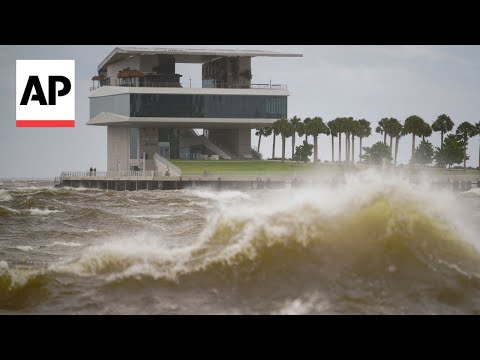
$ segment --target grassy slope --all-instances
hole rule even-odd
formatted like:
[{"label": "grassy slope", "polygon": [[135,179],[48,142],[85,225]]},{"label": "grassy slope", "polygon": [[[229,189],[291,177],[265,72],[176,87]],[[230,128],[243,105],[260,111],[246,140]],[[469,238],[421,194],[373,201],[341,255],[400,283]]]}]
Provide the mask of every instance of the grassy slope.
[{"label": "grassy slope", "polygon": [[233,172],[238,173],[243,172],[254,173],[258,171],[263,172],[274,172],[278,171],[283,172],[300,171],[312,168],[313,164],[306,164],[290,162],[280,163],[282,162],[266,161],[227,161],[218,160],[220,161],[182,160],[171,160],[172,163],[181,168],[183,174],[201,174],[206,170],[211,173],[228,172]]},{"label": "grassy slope", "polygon": [[[262,160],[258,161],[242,161],[226,160],[212,161],[190,160],[171,160],[176,166],[180,167],[184,175],[191,175],[202,174],[206,170],[212,174],[254,174],[258,172],[266,172],[270,173],[281,172],[289,172],[302,171],[316,168],[323,171],[337,171],[345,169],[344,165],[336,164],[318,164],[308,163],[306,164],[287,161],[283,163],[275,161],[266,161]],[[479,175],[480,171],[468,170],[465,172],[462,170],[452,170],[428,168],[410,169],[405,167],[400,169],[412,173],[419,171],[424,172],[424,171],[439,175],[452,175],[456,174]],[[357,169],[365,168],[362,166]]]}]

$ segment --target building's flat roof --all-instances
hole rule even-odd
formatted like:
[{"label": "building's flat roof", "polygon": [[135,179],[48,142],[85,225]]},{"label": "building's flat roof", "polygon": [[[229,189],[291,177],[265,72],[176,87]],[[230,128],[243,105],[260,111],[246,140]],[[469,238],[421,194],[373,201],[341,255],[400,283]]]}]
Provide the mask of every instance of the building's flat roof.
[{"label": "building's flat roof", "polygon": [[99,71],[105,68],[108,64],[117,62],[126,58],[132,55],[140,54],[141,55],[156,55],[163,54],[174,55],[176,63],[203,63],[222,57],[235,57],[239,56],[246,57],[257,57],[261,56],[266,57],[302,57],[302,54],[288,53],[272,51],[258,50],[232,49],[197,49],[175,48],[147,48],[125,47],[117,47],[102,61],[98,67]]}]

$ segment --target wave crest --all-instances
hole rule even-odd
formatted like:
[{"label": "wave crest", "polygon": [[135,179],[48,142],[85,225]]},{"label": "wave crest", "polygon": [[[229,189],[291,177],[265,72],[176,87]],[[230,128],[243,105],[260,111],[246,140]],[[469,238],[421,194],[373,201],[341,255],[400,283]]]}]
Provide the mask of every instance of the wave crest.
[{"label": "wave crest", "polygon": [[305,282],[329,279],[339,273],[346,273],[369,277],[394,275],[410,277],[415,269],[420,273],[427,274],[440,270],[471,278],[480,273],[480,258],[473,244],[466,241],[459,222],[448,216],[452,213],[445,209],[445,201],[449,202],[449,209],[455,213],[450,193],[439,195],[397,180],[378,182],[372,188],[354,178],[351,183],[339,189],[309,189],[272,193],[243,201],[234,207],[227,201],[221,202],[207,220],[208,224],[196,243],[188,247],[172,248],[156,240],[141,238],[108,241],[101,245],[95,245],[69,265],[76,272],[86,274],[104,274],[111,280],[146,277],[176,282],[189,279],[245,282],[273,276],[280,282],[282,274],[299,282]]}]

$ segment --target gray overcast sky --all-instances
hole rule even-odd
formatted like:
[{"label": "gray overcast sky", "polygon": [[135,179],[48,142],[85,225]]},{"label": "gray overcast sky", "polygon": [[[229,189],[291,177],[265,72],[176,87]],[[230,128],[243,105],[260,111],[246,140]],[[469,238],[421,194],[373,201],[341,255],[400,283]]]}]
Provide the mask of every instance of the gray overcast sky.
[{"label": "gray overcast sky", "polygon": [[[260,49],[302,53],[304,58],[253,58],[252,63],[253,82],[287,84],[291,95],[288,101],[288,116],[310,117],[319,116],[328,121],[341,116],[369,119],[373,128],[382,117],[395,117],[403,122],[410,115],[418,115],[431,124],[442,113],[449,115],[457,126],[464,121],[475,123],[480,121],[480,46],[352,46],[244,45],[173,46],[153,45],[157,47]],[[96,74],[98,64],[113,50],[116,45],[99,46],[0,46],[0,177],[52,178],[67,170],[85,170],[93,165],[99,171],[106,169],[106,131],[105,127],[85,126],[89,112],[88,94],[92,76]],[[76,59],[76,128],[67,129],[31,129],[15,127],[15,63],[16,59]],[[176,72],[183,75],[182,81],[201,82],[201,65],[178,64]],[[401,138],[399,153],[399,163],[407,163],[410,157],[411,137]],[[479,136],[470,140],[468,165],[478,166]],[[330,160],[331,139],[320,135],[319,142],[319,155],[322,160]],[[262,139],[261,150],[265,157],[271,157],[272,138]],[[375,133],[364,141],[364,147],[382,139],[381,135]],[[440,136],[436,133],[429,139],[435,146],[439,146]],[[281,142],[278,137],[276,149],[277,157],[281,150]],[[257,145],[257,138],[252,133],[252,145]],[[287,153],[289,157],[291,143],[287,140]]]}]

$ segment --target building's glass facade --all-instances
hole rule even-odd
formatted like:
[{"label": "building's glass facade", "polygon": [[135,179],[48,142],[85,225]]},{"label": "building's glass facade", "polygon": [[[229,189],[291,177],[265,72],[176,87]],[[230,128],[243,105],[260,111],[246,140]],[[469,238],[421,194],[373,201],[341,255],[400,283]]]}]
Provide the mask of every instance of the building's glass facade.
[{"label": "building's glass facade", "polygon": [[130,112],[129,94],[119,94],[113,95],[90,98],[90,119],[96,116],[102,112],[108,112],[120,115],[129,116]]},{"label": "building's glass facade", "polygon": [[184,94],[130,94],[130,116],[135,117],[168,117],[213,118],[265,118],[277,119],[287,117],[287,96],[264,96],[242,95],[218,95]]}]

